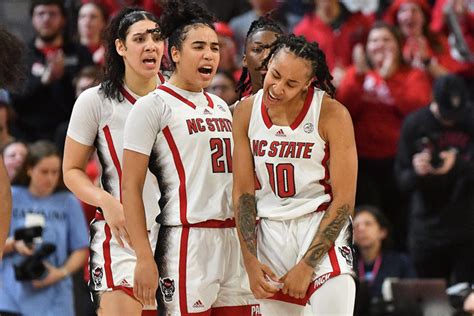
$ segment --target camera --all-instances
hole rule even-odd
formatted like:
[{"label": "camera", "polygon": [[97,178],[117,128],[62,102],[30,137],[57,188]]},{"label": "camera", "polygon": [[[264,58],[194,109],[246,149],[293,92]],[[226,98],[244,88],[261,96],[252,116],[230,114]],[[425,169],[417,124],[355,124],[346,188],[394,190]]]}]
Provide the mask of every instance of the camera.
[{"label": "camera", "polygon": [[431,158],[430,163],[432,167],[436,169],[442,166],[443,164],[443,160],[440,156],[441,149],[440,149],[438,141],[439,136],[435,134],[431,134],[421,138],[418,143],[418,151],[422,151],[426,149],[428,149],[431,155]]},{"label": "camera", "polygon": [[[33,255],[25,258],[18,264],[14,265],[15,278],[19,281],[27,281],[41,278],[45,274],[46,270],[43,260],[46,258],[56,250],[56,245],[49,243],[44,243],[35,251]],[[16,241],[22,240],[28,247],[32,247],[34,244],[34,240],[42,236],[43,228],[40,226],[33,226],[15,230],[14,237]]]}]

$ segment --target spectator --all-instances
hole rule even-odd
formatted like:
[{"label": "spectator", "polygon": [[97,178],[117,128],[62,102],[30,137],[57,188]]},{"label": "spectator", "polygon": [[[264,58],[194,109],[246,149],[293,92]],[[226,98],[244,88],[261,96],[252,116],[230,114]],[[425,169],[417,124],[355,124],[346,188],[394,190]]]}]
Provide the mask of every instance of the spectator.
[{"label": "spectator", "polygon": [[385,216],[378,208],[368,205],[356,207],[355,211],[354,226],[354,239],[357,250],[355,257],[355,270],[360,281],[365,283],[368,290],[369,302],[369,306],[359,306],[358,311],[361,315],[376,314],[383,314],[384,307],[382,295],[382,285],[385,279],[389,277],[404,278],[415,278],[416,274],[414,266],[410,258],[405,255],[391,250],[390,224]]},{"label": "spectator", "polygon": [[11,101],[8,93],[5,89],[0,89],[0,150],[2,150],[5,145],[13,141],[14,137],[10,133],[9,127],[11,123],[14,113],[11,107]]},{"label": "spectator", "polygon": [[376,205],[385,211],[390,221],[399,227],[395,238],[397,248],[404,248],[404,234],[403,229],[406,225],[400,196],[393,176],[393,166],[401,125],[405,116],[429,103],[431,98],[431,85],[429,77],[422,71],[411,67],[403,62],[401,52],[400,39],[393,27],[383,23],[376,23],[369,32],[365,54],[360,46],[356,50],[354,66],[349,68],[338,90],[337,99],[347,106],[353,119],[359,160],[359,172],[356,203]]},{"label": "spectator", "polygon": [[389,23],[396,25],[400,30],[403,36],[403,54],[405,61],[415,67],[426,70],[430,75],[434,79],[452,72],[458,72],[465,68],[464,64],[457,61],[451,56],[449,43],[447,37],[440,33],[433,33],[429,28],[431,12],[429,4],[426,0],[396,0],[392,4],[387,12],[386,19]]},{"label": "spectator", "polygon": [[365,44],[367,34],[372,23],[371,19],[359,13],[350,13],[344,5],[337,0],[324,1],[320,0],[313,0],[314,4],[307,15],[303,19],[294,29],[294,33],[298,35],[303,35],[309,41],[314,41],[318,43],[325,54],[329,68],[334,78],[333,83],[338,86],[344,75],[346,68],[352,64],[352,54],[354,46],[359,43]]},{"label": "spectator", "polygon": [[108,13],[104,7],[94,2],[82,4],[79,10],[78,17],[77,19],[79,40],[81,44],[87,47],[92,55],[93,60],[95,64],[103,65],[105,56],[105,48],[102,42],[104,31],[108,22]]},{"label": "spectator", "polygon": [[233,36],[233,32],[227,24],[222,22],[215,22],[214,26],[218,36],[219,46],[219,51],[220,57],[218,69],[223,71],[230,72],[237,80],[240,75],[240,70],[238,69],[236,51],[236,45]]},{"label": "spectator", "polygon": [[210,86],[205,90],[218,96],[224,100],[228,105],[234,104],[238,99],[238,95],[236,91],[236,83],[232,75],[225,71],[219,70],[216,74],[212,80]]},{"label": "spectator", "polygon": [[271,12],[271,17],[287,32],[291,31],[299,21],[300,17],[285,10],[277,0],[249,0],[252,7],[251,10],[230,20],[229,24],[233,31],[237,46],[238,56],[243,56],[246,38],[250,26],[253,21],[258,19],[259,17]]},{"label": "spectator", "polygon": [[154,15],[159,16],[162,11],[162,6],[161,4],[162,0],[81,0],[82,3],[97,3],[104,7],[110,17],[114,17],[121,9],[128,7],[139,7],[154,14]]},{"label": "spectator", "polygon": [[20,141],[14,141],[4,146],[2,154],[3,158],[7,172],[10,182],[15,177],[18,170],[22,165],[27,155],[28,150],[26,144]]},{"label": "spectator", "polygon": [[74,101],[74,90],[71,81],[82,67],[93,62],[87,49],[81,45],[67,41],[63,36],[62,31],[66,22],[64,5],[62,0],[33,0],[31,6],[31,21],[36,33],[34,40],[30,43],[27,59],[27,67],[29,71],[24,89],[18,93],[12,94],[13,106],[18,116],[15,128],[12,132],[14,136],[29,141],[40,139],[48,139],[52,140],[57,126],[69,118]]},{"label": "spectator", "polygon": [[[70,274],[78,270],[85,263],[87,256],[88,235],[84,218],[78,201],[71,193],[62,191],[61,168],[61,160],[59,154],[53,144],[41,141],[31,145],[26,161],[15,179],[12,191],[13,203],[13,214],[10,229],[10,237],[5,244],[5,256],[3,264],[0,268],[0,314],[9,313],[25,315],[73,315],[73,302],[72,281]],[[21,265],[25,260],[44,259],[38,256],[41,251],[45,251],[47,243],[55,245],[55,251],[45,258],[44,264],[45,270],[44,274],[39,277],[32,270],[24,269],[22,275],[25,280],[19,281],[20,275],[15,267]],[[22,240],[16,240],[12,237],[18,229],[33,226],[42,226],[42,243],[34,242],[30,244]]]},{"label": "spectator", "polygon": [[400,187],[410,193],[410,218],[409,247],[419,276],[426,278],[445,278],[449,284],[465,282],[472,284],[474,280],[474,256],[470,255],[474,252],[474,115],[472,107],[468,105],[467,93],[463,79],[454,75],[440,77],[436,82],[433,89],[434,101],[428,106],[417,111],[407,117],[402,128],[396,163],[396,173]]}]

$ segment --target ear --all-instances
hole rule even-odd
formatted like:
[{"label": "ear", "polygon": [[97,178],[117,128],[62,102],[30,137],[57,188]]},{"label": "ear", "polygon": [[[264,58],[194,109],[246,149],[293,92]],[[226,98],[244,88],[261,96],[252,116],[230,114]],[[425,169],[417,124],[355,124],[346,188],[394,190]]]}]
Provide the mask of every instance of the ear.
[{"label": "ear", "polygon": [[242,65],[243,67],[247,67],[246,57],[246,53],[245,55],[244,53],[242,61]]},{"label": "ear", "polygon": [[388,233],[387,229],[383,229],[383,227],[380,231],[380,234],[381,240],[385,240],[387,238],[388,234]]},{"label": "ear", "polygon": [[120,39],[116,39],[115,42],[115,47],[118,54],[123,57],[124,56],[127,49],[124,43]]},{"label": "ear", "polygon": [[174,63],[177,64],[179,63],[180,57],[180,51],[174,46],[172,46],[171,49],[171,57]]}]

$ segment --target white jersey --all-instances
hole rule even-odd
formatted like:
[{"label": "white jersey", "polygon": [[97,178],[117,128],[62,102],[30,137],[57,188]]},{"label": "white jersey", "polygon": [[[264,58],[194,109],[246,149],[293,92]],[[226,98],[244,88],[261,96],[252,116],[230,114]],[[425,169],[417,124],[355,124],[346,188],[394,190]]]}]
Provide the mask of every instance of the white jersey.
[{"label": "white jersey", "polygon": [[311,87],[301,112],[290,126],[279,126],[273,125],[262,100],[263,90],[258,91],[255,97],[249,124],[248,135],[252,151],[256,176],[256,194],[258,217],[281,220],[293,219],[312,212],[325,210],[328,206],[332,199],[328,165],[329,155],[328,144],[319,136],[318,125],[320,112],[324,91]]},{"label": "white jersey", "polygon": [[227,104],[217,96],[201,92],[195,93],[180,89],[167,82],[157,90],[139,100],[127,120],[125,131],[125,148],[150,156],[149,169],[157,177],[161,191],[159,224],[171,226],[201,223],[210,220],[225,220],[234,217],[231,208],[232,154],[232,118]]},{"label": "white jersey", "polygon": [[[85,91],[81,94],[75,103],[68,128],[67,135],[77,142],[87,146],[92,146],[96,148],[102,169],[100,184],[103,189],[121,201],[121,184],[124,124],[136,100],[141,97],[132,92],[125,86],[120,90],[125,98],[121,102],[115,99],[106,98],[100,90],[98,85]],[[159,198],[159,191],[157,181],[148,170],[143,191],[143,198],[146,214],[146,219],[147,229],[150,230],[155,220],[159,213],[159,207],[157,201]],[[163,83],[163,78],[160,74],[159,82]]]}]

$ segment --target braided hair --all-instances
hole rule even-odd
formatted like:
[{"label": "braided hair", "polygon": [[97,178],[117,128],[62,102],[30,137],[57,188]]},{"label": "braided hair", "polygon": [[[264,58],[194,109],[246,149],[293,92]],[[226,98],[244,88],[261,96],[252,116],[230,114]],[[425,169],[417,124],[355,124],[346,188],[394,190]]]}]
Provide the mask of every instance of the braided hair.
[{"label": "braided hair", "polygon": [[[263,31],[273,32],[277,34],[284,34],[284,32],[280,25],[271,18],[271,12],[265,15],[260,17],[252,22],[247,33],[245,42],[245,46],[247,46],[249,40],[254,34],[258,32]],[[246,91],[250,90],[252,84],[250,74],[247,67],[242,67],[242,72],[238,82],[236,86],[236,90],[239,94],[239,99],[241,99],[243,95]]]},{"label": "braided hair", "polygon": [[152,14],[139,8],[125,8],[112,19],[106,31],[106,49],[104,75],[104,79],[101,84],[100,89],[104,94],[106,98],[123,101],[123,97],[120,91],[124,81],[125,69],[125,64],[122,57],[116,52],[115,40],[118,39],[125,42],[129,27],[140,20],[149,20],[158,24],[158,18]]},{"label": "braided hair", "polygon": [[171,52],[172,46],[179,50],[180,50],[190,28],[198,24],[203,25],[215,30],[213,23],[215,21],[214,17],[210,14],[205,9],[195,2],[191,2],[187,0],[170,0],[166,2],[166,7],[160,18],[160,24],[163,36],[168,39],[168,54],[172,68],[177,67],[171,56]]},{"label": "braided hair", "polygon": [[271,58],[277,54],[281,50],[285,48],[298,57],[305,59],[311,63],[311,76],[313,79],[311,85],[325,91],[334,99],[335,93],[335,88],[331,81],[333,78],[327,65],[324,52],[319,47],[318,43],[314,42],[309,42],[302,36],[297,36],[293,34],[288,35],[283,35],[279,37],[272,46],[270,53],[262,63],[262,68],[266,68]]}]

